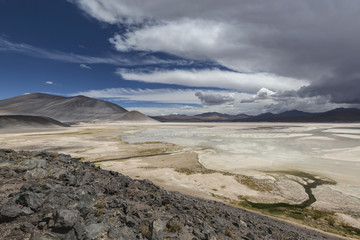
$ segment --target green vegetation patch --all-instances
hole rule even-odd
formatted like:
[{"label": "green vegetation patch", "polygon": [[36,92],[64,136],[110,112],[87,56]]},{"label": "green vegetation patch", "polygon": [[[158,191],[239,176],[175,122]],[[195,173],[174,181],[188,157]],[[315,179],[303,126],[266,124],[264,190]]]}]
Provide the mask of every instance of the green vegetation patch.
[{"label": "green vegetation patch", "polygon": [[143,224],[141,224],[139,228],[139,230],[143,237],[145,237],[149,239],[150,239],[151,235],[151,233],[150,229],[147,225]]},{"label": "green vegetation patch", "polygon": [[[306,172],[296,171],[281,171],[277,172],[270,172],[272,173],[296,176],[301,178],[304,182],[296,181],[304,187],[306,193],[308,194],[309,198],[300,204],[278,203],[260,203],[252,202],[245,196],[238,196],[238,201],[222,196],[211,193],[212,196],[222,200],[226,201],[232,205],[257,211],[268,215],[288,219],[292,219],[305,225],[332,233],[355,238],[360,239],[360,229],[348,225],[341,220],[337,218],[334,212],[313,209],[311,206],[316,200],[315,196],[312,193],[312,189],[324,184],[331,185],[337,184],[336,182],[330,179],[324,179]],[[273,186],[264,184],[263,182],[250,177],[238,175],[234,175],[238,182],[258,191],[271,191],[272,187]]]},{"label": "green vegetation patch", "polygon": [[217,171],[204,168],[176,168],[175,171],[183,174],[189,175],[201,173],[199,174],[212,174],[217,172]]},{"label": "green vegetation patch", "polygon": [[164,230],[170,232],[177,232],[181,230],[182,228],[182,226],[180,222],[175,220],[176,221],[171,221]]},{"label": "green vegetation patch", "polygon": [[170,150],[166,148],[149,148],[151,149],[147,149],[136,152],[134,155],[156,155],[168,152]]}]

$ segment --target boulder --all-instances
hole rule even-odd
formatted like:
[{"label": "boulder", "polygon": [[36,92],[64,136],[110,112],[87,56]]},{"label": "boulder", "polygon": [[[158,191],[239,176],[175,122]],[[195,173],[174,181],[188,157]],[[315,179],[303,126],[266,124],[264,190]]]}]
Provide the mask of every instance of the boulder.
[{"label": "boulder", "polygon": [[22,205],[30,208],[33,210],[35,210],[41,206],[43,204],[43,200],[41,195],[36,193],[31,192],[27,192],[20,195],[18,200],[17,202]]},{"label": "boulder", "polygon": [[54,228],[67,229],[68,229],[72,228],[75,224],[76,222],[80,220],[80,215],[78,211],[76,210],[61,209],[56,211],[55,219],[55,223]]},{"label": "boulder", "polygon": [[153,221],[152,226],[152,232],[151,239],[154,240],[163,240],[164,234],[164,225],[161,219],[156,219],[158,220]]},{"label": "boulder", "polygon": [[101,223],[97,223],[99,224],[91,224],[85,227],[86,237],[86,239],[95,239],[100,238],[100,237],[102,233],[103,228],[103,224]]}]

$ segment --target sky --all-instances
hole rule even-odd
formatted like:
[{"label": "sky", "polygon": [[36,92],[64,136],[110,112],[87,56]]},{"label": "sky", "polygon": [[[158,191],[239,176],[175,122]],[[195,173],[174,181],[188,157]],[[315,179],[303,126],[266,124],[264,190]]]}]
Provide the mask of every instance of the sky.
[{"label": "sky", "polygon": [[67,96],[83,95],[113,102],[130,110],[136,109],[148,115],[179,114],[191,115],[214,111],[231,114],[245,113],[254,115],[266,112],[278,113],[289,110],[320,112],[339,107],[360,107],[360,0],[305,0],[299,1],[277,0],[184,0],[180,1],[168,0],[0,0],[0,99],[38,92]]}]

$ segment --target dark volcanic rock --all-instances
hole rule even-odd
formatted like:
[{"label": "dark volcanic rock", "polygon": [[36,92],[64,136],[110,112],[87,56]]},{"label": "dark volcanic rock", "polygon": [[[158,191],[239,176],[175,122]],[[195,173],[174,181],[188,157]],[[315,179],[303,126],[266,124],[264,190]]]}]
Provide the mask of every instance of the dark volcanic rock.
[{"label": "dark volcanic rock", "polygon": [[17,152],[10,150],[0,150],[0,238],[5,240],[20,239],[32,239],[36,240],[47,239],[116,239],[120,240],[145,239],[153,240],[172,239],[202,239],[206,240],[257,239],[342,239],[338,237],[293,225],[222,204],[217,202],[204,200],[164,190],[147,180],[134,180],[119,173],[103,170],[90,163],[74,162],[69,155],[58,154],[43,152]]},{"label": "dark volcanic rock", "polygon": [[63,210],[58,210],[56,211],[55,222],[54,228],[63,229],[69,229],[69,230],[74,226],[76,222],[80,220],[80,215],[78,211],[77,210],[73,210],[61,209]]},{"label": "dark volcanic rock", "polygon": [[39,194],[32,192],[26,192],[24,193],[23,193],[19,196],[18,203],[33,210],[35,210],[41,206],[43,202],[42,196]]},{"label": "dark volcanic rock", "polygon": [[3,205],[0,211],[0,215],[2,220],[0,220],[0,222],[15,218],[20,216],[26,214],[26,211],[27,210],[27,214],[28,212],[30,215],[31,211],[28,209],[22,209],[18,207],[15,205],[5,205],[7,204]]}]

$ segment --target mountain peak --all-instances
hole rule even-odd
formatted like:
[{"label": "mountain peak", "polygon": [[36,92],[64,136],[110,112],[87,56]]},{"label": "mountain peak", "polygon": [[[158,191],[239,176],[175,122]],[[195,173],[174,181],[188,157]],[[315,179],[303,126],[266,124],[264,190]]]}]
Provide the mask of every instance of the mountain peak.
[{"label": "mountain peak", "polygon": [[131,114],[123,115],[129,111],[116,104],[103,100],[96,99],[81,95],[69,97],[59,96],[42,93],[34,93],[20,96],[2,100],[0,100],[0,115],[28,115],[49,117],[59,121],[66,122],[113,121],[137,121],[150,120],[144,115],[137,112],[132,112]]},{"label": "mountain peak", "polygon": [[94,99],[89,97],[88,96],[80,95],[75,95],[77,96],[73,96],[70,98],[83,99]]}]

